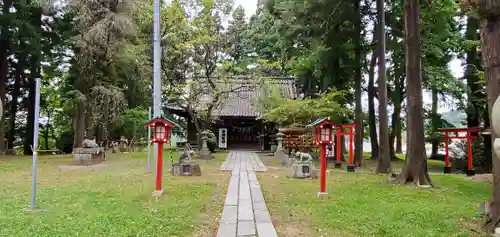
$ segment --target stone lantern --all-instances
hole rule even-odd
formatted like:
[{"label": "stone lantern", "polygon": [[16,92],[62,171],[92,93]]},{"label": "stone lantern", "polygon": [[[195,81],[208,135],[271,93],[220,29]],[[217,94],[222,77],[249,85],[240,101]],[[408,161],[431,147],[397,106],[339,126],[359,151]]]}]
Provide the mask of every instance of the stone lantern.
[{"label": "stone lantern", "polygon": [[201,148],[199,154],[200,159],[212,159],[211,153],[209,149],[208,150],[208,145],[207,143],[208,139],[209,131],[205,130],[201,132],[202,147]]}]

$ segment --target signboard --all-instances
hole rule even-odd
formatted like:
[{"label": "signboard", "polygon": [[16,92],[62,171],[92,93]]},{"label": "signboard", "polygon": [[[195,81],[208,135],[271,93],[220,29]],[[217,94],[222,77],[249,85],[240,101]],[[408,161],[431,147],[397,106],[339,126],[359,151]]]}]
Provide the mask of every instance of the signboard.
[{"label": "signboard", "polygon": [[227,149],[227,128],[220,128],[219,130],[218,143],[218,147],[221,149]]}]

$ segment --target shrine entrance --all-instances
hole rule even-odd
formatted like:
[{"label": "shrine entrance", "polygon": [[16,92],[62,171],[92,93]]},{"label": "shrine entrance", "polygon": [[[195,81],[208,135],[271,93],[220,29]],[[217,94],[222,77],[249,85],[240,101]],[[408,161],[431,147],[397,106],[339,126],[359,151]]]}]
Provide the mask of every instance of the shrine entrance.
[{"label": "shrine entrance", "polygon": [[220,124],[218,124],[219,128],[227,128],[227,143],[228,149],[253,149],[257,150],[260,146],[259,140],[259,136],[262,129],[262,124],[260,121],[253,119],[235,119],[231,118],[222,120]]}]

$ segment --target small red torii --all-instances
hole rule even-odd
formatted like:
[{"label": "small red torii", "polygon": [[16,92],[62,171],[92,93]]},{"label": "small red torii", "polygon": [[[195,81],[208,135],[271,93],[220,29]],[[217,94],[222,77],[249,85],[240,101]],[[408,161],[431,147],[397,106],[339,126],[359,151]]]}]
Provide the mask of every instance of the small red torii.
[{"label": "small red torii", "polygon": [[[473,176],[474,174],[472,159],[472,141],[477,139],[477,135],[472,135],[471,133],[475,134],[479,133],[481,129],[477,127],[473,127],[469,128],[443,128],[437,129],[444,134],[445,150],[445,162],[444,173],[451,173],[451,166],[449,158],[449,149],[448,144],[450,140],[455,139],[467,139],[467,155],[468,163],[466,172],[467,176]],[[466,132],[466,136],[458,136],[462,132]],[[448,134],[452,132],[452,135]]]},{"label": "small red torii", "polygon": [[349,145],[348,149],[349,159],[349,164],[347,167],[347,171],[352,172],[354,172],[355,169],[353,157],[354,153],[354,149],[353,145],[354,143],[353,138],[354,140],[355,130],[356,124],[343,124],[345,125],[340,125],[336,126],[337,131],[336,132],[337,139],[336,150],[336,160],[335,165],[338,166],[342,163],[341,158],[341,146],[343,145],[339,145],[337,144],[341,144],[341,136],[347,135],[349,138]]}]

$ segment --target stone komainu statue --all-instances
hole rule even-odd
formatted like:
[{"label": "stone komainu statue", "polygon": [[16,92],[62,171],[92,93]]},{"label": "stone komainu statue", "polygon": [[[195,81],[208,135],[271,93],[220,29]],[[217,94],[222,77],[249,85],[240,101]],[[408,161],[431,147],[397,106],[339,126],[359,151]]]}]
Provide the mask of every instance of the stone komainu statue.
[{"label": "stone komainu statue", "polygon": [[82,148],[94,148],[99,147],[97,143],[95,141],[88,139],[84,139],[82,143]]}]

